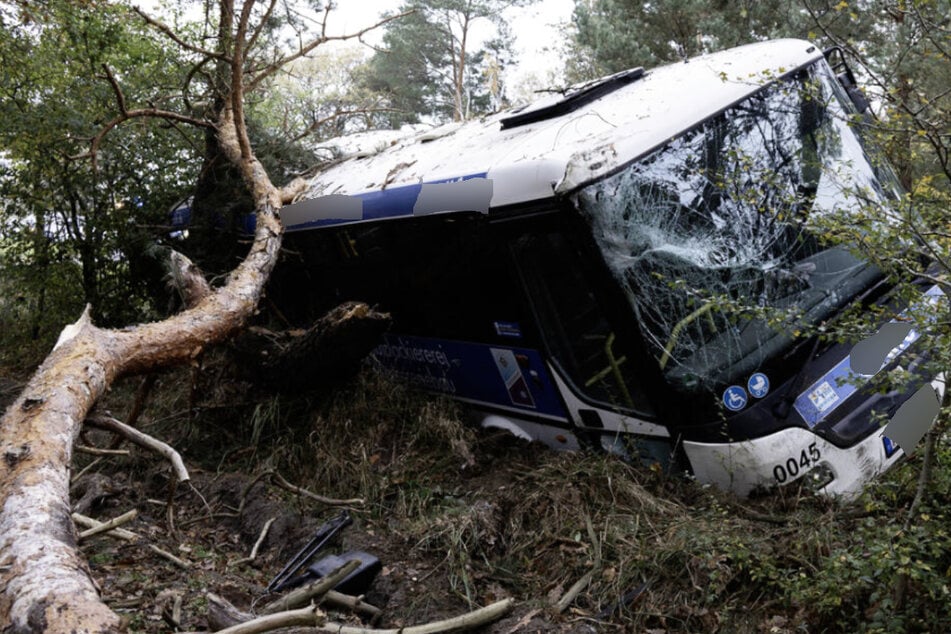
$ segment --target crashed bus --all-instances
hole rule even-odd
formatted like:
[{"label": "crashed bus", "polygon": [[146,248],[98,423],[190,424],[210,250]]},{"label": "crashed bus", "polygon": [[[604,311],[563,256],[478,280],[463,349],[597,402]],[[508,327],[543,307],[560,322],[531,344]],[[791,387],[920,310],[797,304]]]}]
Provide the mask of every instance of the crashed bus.
[{"label": "crashed bus", "polygon": [[[807,218],[863,204],[887,205],[901,193],[889,169],[872,156],[852,124],[865,106],[850,71],[806,41],[782,40],[750,45],[651,70],[632,69],[552,95],[526,107],[421,133],[338,162],[317,174],[296,203],[282,210],[286,247],[269,297],[301,323],[340,301],[361,300],[392,314],[393,326],[372,358],[406,382],[468,403],[479,424],[562,449],[595,448],[638,459],[686,468],[698,479],[744,495],[800,481],[826,493],[851,495],[898,460],[903,450],[883,435],[879,422],[909,398],[916,386],[882,393],[848,369],[851,345],[820,339],[815,333],[851,305],[888,305],[891,287],[883,272],[844,246],[827,243],[805,229]],[[727,310],[730,301],[797,316],[797,327],[781,327]],[[911,372],[920,361],[914,330],[889,355],[884,368],[903,362]],[[922,288],[923,297],[937,298],[938,290]]]}]

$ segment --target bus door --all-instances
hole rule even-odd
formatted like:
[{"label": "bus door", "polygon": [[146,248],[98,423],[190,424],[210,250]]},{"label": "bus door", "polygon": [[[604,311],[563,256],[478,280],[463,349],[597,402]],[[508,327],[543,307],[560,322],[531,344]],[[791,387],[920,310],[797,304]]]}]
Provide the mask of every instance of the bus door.
[{"label": "bus door", "polygon": [[643,360],[635,357],[619,343],[616,330],[598,299],[591,281],[591,273],[582,256],[561,232],[550,232],[518,237],[513,244],[513,253],[542,338],[549,357],[556,383],[580,437],[597,447],[650,463],[658,462],[667,467],[672,450],[672,442],[667,428],[657,422],[650,396],[641,375],[649,365]]}]

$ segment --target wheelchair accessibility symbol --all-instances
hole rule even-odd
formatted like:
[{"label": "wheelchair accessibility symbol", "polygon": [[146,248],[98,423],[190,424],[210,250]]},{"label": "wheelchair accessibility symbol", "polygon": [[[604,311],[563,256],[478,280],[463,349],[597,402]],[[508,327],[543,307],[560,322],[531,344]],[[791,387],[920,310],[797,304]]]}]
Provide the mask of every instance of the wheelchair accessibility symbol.
[{"label": "wheelchair accessibility symbol", "polygon": [[747,393],[742,386],[734,385],[727,388],[724,392],[722,398],[724,404],[730,411],[738,411],[742,409],[746,406],[748,399]]}]

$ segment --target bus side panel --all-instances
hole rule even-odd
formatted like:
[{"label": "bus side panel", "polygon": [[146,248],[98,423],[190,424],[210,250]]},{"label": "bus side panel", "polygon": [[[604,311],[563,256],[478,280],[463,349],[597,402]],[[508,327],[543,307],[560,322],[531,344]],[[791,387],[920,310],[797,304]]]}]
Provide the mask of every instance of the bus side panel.
[{"label": "bus side panel", "polygon": [[444,393],[455,398],[508,410],[524,413],[527,417],[549,419],[560,426],[568,426],[568,415],[542,356],[537,350],[394,334],[386,334],[383,343],[374,350],[373,355],[385,367],[394,372],[397,377],[423,389]]}]

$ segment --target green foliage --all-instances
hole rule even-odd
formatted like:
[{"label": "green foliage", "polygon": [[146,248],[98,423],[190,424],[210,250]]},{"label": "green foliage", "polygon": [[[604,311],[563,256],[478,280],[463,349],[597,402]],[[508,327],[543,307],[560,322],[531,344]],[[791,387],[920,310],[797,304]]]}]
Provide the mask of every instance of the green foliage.
[{"label": "green foliage", "polygon": [[197,139],[192,130],[136,119],[111,131],[100,147],[97,170],[82,156],[89,150],[91,138],[118,113],[116,96],[105,76],[105,68],[113,69],[130,107],[138,107],[140,94],[167,93],[162,107],[176,107],[179,71],[176,53],[129,16],[125,8],[104,3],[48,2],[28,8],[20,3],[0,5],[0,55],[5,71],[0,81],[0,145],[5,159],[0,166],[0,223],[3,227],[0,256],[5,299],[0,304],[4,350],[18,342],[34,341],[43,348],[65,322],[75,319],[85,303],[91,304],[96,322],[111,325],[152,317],[157,312],[150,302],[150,286],[159,280],[146,253],[167,222],[165,212],[195,174]]},{"label": "green foliage", "polygon": [[[500,13],[505,7],[525,3],[500,0],[412,0],[402,5],[399,12],[409,14],[390,23],[384,36],[384,51],[377,52],[371,59],[363,80],[365,88],[386,96],[388,107],[397,110],[386,118],[391,127],[426,119],[437,121],[462,120],[498,109],[502,104],[501,72],[510,61],[512,36]],[[471,42],[473,25],[481,21],[490,21],[495,29],[495,36],[479,48],[474,48]]]},{"label": "green foliage", "polygon": [[384,106],[384,98],[366,88],[361,82],[367,66],[365,48],[355,45],[324,51],[319,49],[312,56],[293,62],[270,82],[262,97],[252,101],[249,119],[250,133],[265,165],[275,182],[287,182],[294,174],[311,169],[323,159],[335,158],[331,153],[320,151],[321,141],[386,126],[390,110]]},{"label": "green foliage", "polygon": [[951,52],[947,45],[947,25],[951,17],[951,6],[947,2],[891,0],[855,0],[849,1],[811,0],[803,3],[812,22],[807,36],[825,45],[834,44],[842,47],[859,70],[860,79],[878,112],[880,120],[877,130],[904,187],[912,191],[917,180],[939,175],[946,190],[951,179],[947,131],[951,122],[951,97],[946,90],[951,77]]},{"label": "green foliage", "polygon": [[772,38],[796,32],[796,25],[801,22],[800,12],[795,4],[782,0],[771,0],[764,2],[734,2],[727,0],[663,0],[659,2],[642,2],[634,0],[602,0],[587,2],[578,0],[572,20],[576,31],[575,43],[580,60],[569,67],[575,80],[586,79],[636,66],[649,67],[758,40]]}]

